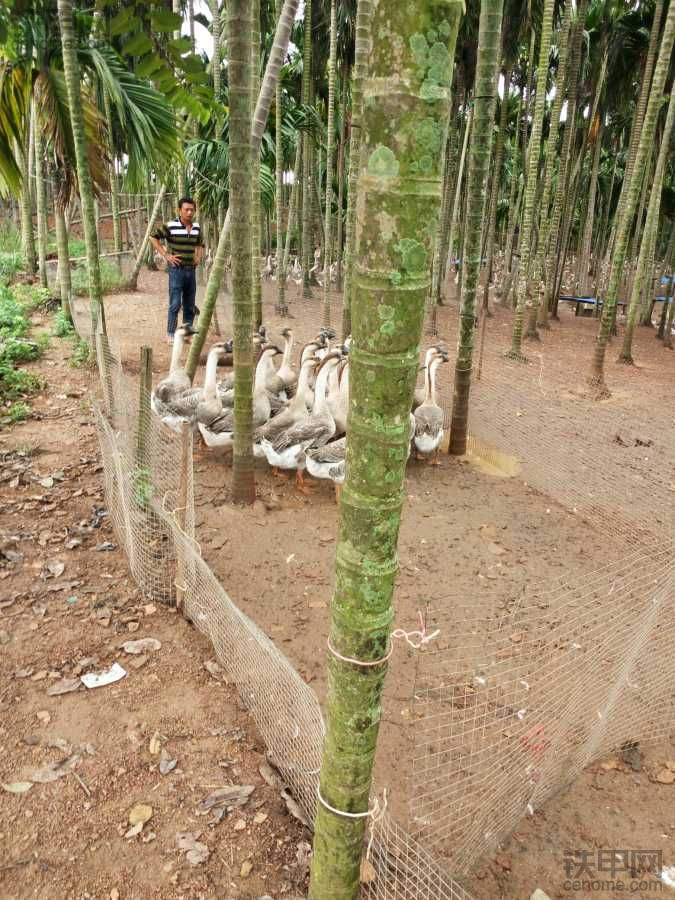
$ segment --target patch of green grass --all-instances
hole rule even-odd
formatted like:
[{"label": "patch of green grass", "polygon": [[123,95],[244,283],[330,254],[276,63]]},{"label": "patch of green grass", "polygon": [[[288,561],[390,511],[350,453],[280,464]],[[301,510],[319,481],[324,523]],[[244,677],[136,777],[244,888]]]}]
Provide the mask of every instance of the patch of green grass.
[{"label": "patch of green grass", "polygon": [[57,337],[63,338],[72,336],[74,333],[74,328],[71,319],[64,311],[62,307],[59,307],[54,317],[52,334]]},{"label": "patch of green grass", "polygon": [[[104,293],[116,290],[122,287],[125,283],[116,264],[112,263],[105,259],[100,259],[100,266],[102,289]],[[73,294],[77,295],[87,295],[89,290],[88,274],[86,265],[83,264],[76,267],[72,272],[71,277]]]},{"label": "patch of green grass", "polygon": [[21,253],[21,235],[19,229],[9,222],[5,222],[0,225],[0,253]]},{"label": "patch of green grass", "polygon": [[22,401],[11,403],[7,411],[6,418],[11,425],[28,419],[32,412],[30,405]]},{"label": "patch of green grass", "polygon": [[18,251],[9,251],[11,252],[0,251],[0,283],[8,284],[22,268],[22,254]]},{"label": "patch of green grass", "polygon": [[18,367],[23,363],[29,362],[41,356],[49,342],[49,335],[43,334],[34,339],[29,336],[31,311],[45,299],[45,291],[24,285],[12,287],[0,284],[0,403],[8,408],[8,412],[2,416],[2,421],[11,423],[25,419],[30,413],[30,407],[23,400],[28,395],[41,387],[42,382],[36,375]]},{"label": "patch of green grass", "polygon": [[91,363],[91,349],[88,343],[76,336],[74,343],[74,352],[69,361],[70,366],[76,368],[85,367]]}]

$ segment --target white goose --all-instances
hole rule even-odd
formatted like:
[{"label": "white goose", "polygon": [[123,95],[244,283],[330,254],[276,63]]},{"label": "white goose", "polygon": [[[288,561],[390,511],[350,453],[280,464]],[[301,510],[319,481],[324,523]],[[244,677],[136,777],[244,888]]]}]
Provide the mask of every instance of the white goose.
[{"label": "white goose", "polygon": [[308,448],[320,446],[328,442],[335,434],[335,423],[328,407],[326,396],[326,388],[331,369],[339,363],[339,353],[324,359],[317,376],[313,412],[271,439],[261,439],[261,447],[270,465],[277,469],[296,469],[296,485],[304,493],[308,493],[310,489],[305,486],[302,473],[305,467],[305,452]]},{"label": "white goose", "polygon": [[[221,410],[216,415],[210,415],[202,409],[202,414],[198,416],[198,427],[206,445],[210,447],[226,447],[232,445],[234,437],[234,408],[224,409],[221,404]],[[269,420],[271,413],[270,401],[265,386],[265,375],[267,360],[282,352],[277,347],[271,346],[265,348],[262,352],[256,368],[253,395],[253,427],[257,428],[263,425]]]},{"label": "white goose", "polygon": [[413,440],[417,451],[418,458],[433,454],[432,465],[440,465],[437,458],[438,452],[443,436],[444,413],[436,401],[436,371],[441,364],[448,361],[448,355],[440,351],[436,350],[425,372],[425,395],[423,403],[418,406],[414,413],[415,423],[415,432]]},{"label": "white goose", "polygon": [[177,433],[180,433],[185,422],[194,426],[198,406],[204,400],[205,396],[209,396],[216,391],[216,376],[219,357],[224,354],[224,344],[219,343],[213,345],[208,354],[205,373],[204,388],[191,388],[175,395],[171,396],[166,400],[161,400],[156,393],[152,405],[153,412],[160,417],[162,423]]},{"label": "white goose", "polygon": [[284,352],[280,366],[277,372],[278,377],[282,380],[285,386],[285,390],[288,397],[292,396],[295,389],[298,383],[298,376],[292,367],[293,333],[290,328],[285,328],[281,333],[285,343]]},{"label": "white goose", "polygon": [[191,381],[186,371],[180,364],[185,337],[188,333],[188,329],[183,325],[176,330],[174,338],[168,375],[161,379],[151,394],[151,405],[155,413],[160,414],[155,407],[156,400],[164,401],[191,388]]},{"label": "white goose", "polygon": [[334,482],[336,502],[340,500],[340,492],[345,479],[346,461],[346,436],[319,447],[308,449],[305,454],[307,471],[313,477],[319,479],[329,479]]}]

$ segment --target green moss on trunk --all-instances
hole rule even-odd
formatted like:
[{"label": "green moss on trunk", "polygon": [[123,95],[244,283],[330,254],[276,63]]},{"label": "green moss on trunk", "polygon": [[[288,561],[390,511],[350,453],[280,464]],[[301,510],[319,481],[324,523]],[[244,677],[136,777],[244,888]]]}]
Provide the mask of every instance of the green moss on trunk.
[{"label": "green moss on trunk", "polygon": [[[440,199],[442,146],[446,138],[450,83],[463,0],[423,0],[418,4],[379,3],[373,14],[369,77],[364,86],[363,132],[364,141],[357,196],[354,289],[352,296],[352,345],[350,355],[350,399],[346,480],[343,492],[330,637],[332,645],[341,655],[366,661],[380,660],[387,654],[393,617],[392,595],[398,565],[397,548],[409,438],[409,415],[417,372],[420,341]],[[323,798],[336,809],[356,813],[368,811],[372,769],[381,712],[380,704],[386,664],[361,668],[330,655],[328,665],[327,730],[320,784]],[[337,815],[318,804],[310,887],[311,900],[352,900],[358,895],[360,858],[366,820]]]}]

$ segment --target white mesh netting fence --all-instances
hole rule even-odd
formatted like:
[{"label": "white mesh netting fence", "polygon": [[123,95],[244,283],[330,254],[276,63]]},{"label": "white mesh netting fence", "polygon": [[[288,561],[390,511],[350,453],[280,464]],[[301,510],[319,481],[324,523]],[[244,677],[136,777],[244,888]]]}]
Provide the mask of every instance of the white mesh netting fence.
[{"label": "white mesh netting fence", "polygon": [[[599,405],[578,391],[592,339],[576,334],[567,344],[558,333],[529,348],[529,365],[506,360],[510,318],[500,310],[488,326],[480,378],[472,384],[470,449],[498,470],[514,473],[601,534],[607,566],[595,572],[571,571],[566,576],[505,595],[494,587],[473,597],[437,596],[428,612],[428,628],[441,628],[440,639],[412,658],[416,671],[412,714],[406,822],[399,823],[386,814],[373,828],[373,880],[363,888],[372,897],[465,898],[469,896],[447,873],[461,875],[531,812],[601,755],[630,741],[662,738],[671,730],[675,708],[675,667],[670,650],[675,634],[675,564],[672,517],[675,426],[660,398],[648,405],[631,372],[617,371],[614,398]],[[317,696],[263,632],[239,610],[200,555],[194,524],[191,441],[173,434],[143,414],[138,387],[99,339],[99,364],[108,377],[97,416],[110,512],[137,582],[148,595],[170,602],[181,601],[186,615],[209,637],[246,703],[274,759],[309,820],[313,818],[324,728]],[[314,334],[327,318],[322,302],[290,299],[291,324],[300,342]],[[438,395],[449,419],[457,310],[445,306],[438,316],[439,335],[452,353]],[[273,331],[288,324],[266,300],[265,320]],[[220,328],[228,330],[231,311],[225,297],[219,301]],[[331,297],[330,319],[339,331],[340,302]]]}]

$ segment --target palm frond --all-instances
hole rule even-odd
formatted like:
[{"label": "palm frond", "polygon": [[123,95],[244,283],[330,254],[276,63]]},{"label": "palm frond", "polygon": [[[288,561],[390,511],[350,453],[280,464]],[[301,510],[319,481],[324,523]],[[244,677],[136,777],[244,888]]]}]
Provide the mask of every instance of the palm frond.
[{"label": "palm frond", "polygon": [[26,67],[5,61],[0,63],[0,194],[5,195],[20,191],[22,177],[20,153],[25,152],[24,144],[29,111],[31,87],[30,72]]},{"label": "palm frond", "polygon": [[96,74],[98,91],[107,93],[111,104],[113,116],[113,138],[117,151],[128,156],[126,183],[131,190],[138,189],[145,184],[148,170],[152,169],[159,173],[165,172],[178,156],[178,133],[175,114],[162,94],[128,70],[116,52],[110,46],[83,47],[79,52],[84,64]]}]

